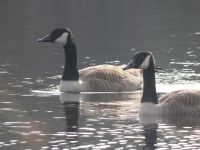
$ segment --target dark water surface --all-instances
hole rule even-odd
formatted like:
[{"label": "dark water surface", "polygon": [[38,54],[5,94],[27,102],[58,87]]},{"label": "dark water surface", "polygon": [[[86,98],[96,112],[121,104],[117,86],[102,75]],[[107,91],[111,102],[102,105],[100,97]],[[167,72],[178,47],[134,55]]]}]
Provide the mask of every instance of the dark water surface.
[{"label": "dark water surface", "polygon": [[165,93],[172,90],[188,87],[193,88],[200,88],[200,70],[200,0],[174,0],[162,1],[154,0],[150,1],[140,0],[86,0],[82,1],[64,0],[57,1],[53,0],[23,0],[17,1],[5,0],[0,2],[0,101],[0,149],[7,149],[77,149],[157,149],[200,149],[200,117],[178,118],[173,117],[167,118],[138,118],[137,111],[141,95],[141,91],[129,93],[100,93],[60,94],[58,88],[62,72],[64,59],[62,47],[54,44],[39,44],[35,41],[40,37],[47,34],[55,27],[68,27],[73,31],[78,49],[78,65],[80,69],[88,66],[102,64],[122,64],[127,63],[134,53],[143,50],[152,51],[155,56],[157,66],[164,69],[157,74],[157,88],[159,93]]}]

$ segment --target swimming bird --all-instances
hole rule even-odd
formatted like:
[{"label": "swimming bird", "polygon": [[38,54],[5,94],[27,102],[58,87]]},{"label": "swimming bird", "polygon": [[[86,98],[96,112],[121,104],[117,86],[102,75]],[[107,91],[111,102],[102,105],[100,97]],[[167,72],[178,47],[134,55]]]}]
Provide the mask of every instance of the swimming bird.
[{"label": "swimming bird", "polygon": [[44,37],[37,40],[39,42],[48,42],[57,43],[61,44],[64,48],[65,56],[65,60],[64,69],[61,82],[60,83],[60,91],[65,92],[111,92],[130,91],[134,90],[141,89],[142,80],[141,71],[138,69],[134,69],[125,72],[122,70],[123,66],[107,65],[106,64],[102,65],[92,66],[79,70],[78,71],[77,62],[77,52],[76,45],[74,39],[73,33],[67,28],[55,28],[51,33]]},{"label": "swimming bird", "polygon": [[138,68],[143,70],[143,80],[144,84],[143,88],[143,92],[141,100],[141,104],[139,110],[139,114],[145,115],[149,114],[168,115],[200,115],[200,90],[184,89],[186,90],[177,90],[166,94],[160,98],[158,99],[156,91],[155,78],[155,63],[153,55],[151,52],[139,52],[134,55],[134,56],[132,60],[122,69],[125,70],[132,68]]}]

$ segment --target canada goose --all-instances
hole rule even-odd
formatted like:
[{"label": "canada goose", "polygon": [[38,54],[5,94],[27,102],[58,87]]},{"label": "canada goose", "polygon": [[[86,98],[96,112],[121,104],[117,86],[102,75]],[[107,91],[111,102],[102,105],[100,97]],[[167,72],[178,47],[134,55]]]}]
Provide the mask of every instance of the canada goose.
[{"label": "canada goose", "polygon": [[141,99],[141,103],[139,111],[139,114],[145,114],[143,115],[150,114],[173,115],[200,115],[200,91],[198,90],[180,90],[174,91],[164,95],[158,100],[156,91],[155,80],[155,73],[154,58],[151,52],[139,52],[134,55],[134,56],[132,60],[122,69],[125,70],[132,68],[138,68],[143,70],[143,82],[144,82],[142,98]]},{"label": "canada goose", "polygon": [[134,69],[125,72],[122,70],[123,66],[105,65],[101,65],[88,67],[78,71],[77,66],[77,53],[76,46],[74,41],[73,34],[68,28],[56,28],[48,35],[42,38],[37,40],[39,42],[48,42],[57,43],[61,44],[64,48],[65,54],[65,61],[64,70],[60,84],[60,91],[65,92],[109,92],[130,91],[134,90],[139,89],[141,88],[142,80],[141,73],[139,69]]}]

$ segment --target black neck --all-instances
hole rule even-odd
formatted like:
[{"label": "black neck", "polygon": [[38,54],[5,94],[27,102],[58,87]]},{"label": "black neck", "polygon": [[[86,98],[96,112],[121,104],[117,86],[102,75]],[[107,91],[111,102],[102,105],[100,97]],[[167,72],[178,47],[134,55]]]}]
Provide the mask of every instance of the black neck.
[{"label": "black neck", "polygon": [[157,94],[156,92],[155,77],[155,68],[153,58],[151,55],[150,62],[148,69],[144,69],[143,71],[143,75],[144,85],[143,93],[142,97],[141,102],[151,102],[157,104],[158,102]]},{"label": "black neck", "polygon": [[74,42],[69,38],[68,37],[67,43],[68,44],[64,45],[65,55],[65,61],[64,70],[62,78],[62,80],[70,80],[74,81],[79,79],[79,75],[77,67],[77,55],[76,46]]}]

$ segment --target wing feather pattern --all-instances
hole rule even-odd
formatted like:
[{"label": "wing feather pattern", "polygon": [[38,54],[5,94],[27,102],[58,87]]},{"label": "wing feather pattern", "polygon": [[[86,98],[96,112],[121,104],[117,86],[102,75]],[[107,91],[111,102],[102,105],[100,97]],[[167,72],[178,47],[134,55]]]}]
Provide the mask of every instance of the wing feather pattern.
[{"label": "wing feather pattern", "polygon": [[116,91],[114,92],[123,91],[129,91],[139,89],[141,88],[142,80],[141,73],[139,69],[132,69],[125,71],[121,70],[123,66],[103,65],[97,65],[99,66],[94,66],[83,69],[79,71],[80,77],[80,78],[84,83],[85,89],[88,89],[88,91]]},{"label": "wing feather pattern", "polygon": [[161,111],[164,113],[162,114],[179,115],[199,115],[200,113],[200,90],[180,90],[172,92],[171,92],[165,95],[159,99],[160,104],[158,106],[163,109]]}]

